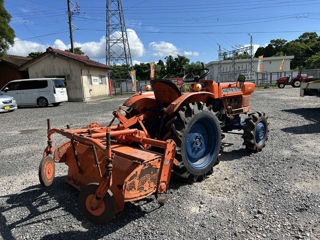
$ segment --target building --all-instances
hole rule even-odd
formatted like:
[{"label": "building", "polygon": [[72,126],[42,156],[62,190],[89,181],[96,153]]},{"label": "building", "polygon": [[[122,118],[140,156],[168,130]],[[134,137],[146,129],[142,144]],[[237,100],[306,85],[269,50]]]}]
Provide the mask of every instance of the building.
[{"label": "building", "polygon": [[20,71],[27,71],[30,78],[55,77],[64,78],[67,86],[69,101],[88,101],[94,99],[102,98],[110,94],[108,75],[108,71],[112,68],[104,64],[90,60],[89,57],[71,53],[49,47],[44,53],[33,59],[27,62],[20,67]]},{"label": "building", "polygon": [[[247,59],[238,59],[234,60],[213,61],[208,63],[207,66],[210,71],[209,76],[208,74],[208,79],[212,79],[218,81],[235,81],[237,77],[240,73],[246,75],[248,79],[254,81],[258,78],[258,74],[256,74],[258,65],[258,59],[254,57],[252,64],[252,68],[253,72],[251,72],[251,58]],[[262,71],[264,73],[269,73],[286,72],[290,71],[290,63],[294,56],[281,56],[277,57],[269,57],[263,58]],[[284,63],[281,71],[280,68],[284,59]]]},{"label": "building", "polygon": [[12,55],[6,55],[0,61],[0,77],[1,75],[0,82],[0,88],[2,87],[10,81],[18,79],[28,78],[28,72],[26,71],[21,71],[19,70],[20,66],[31,60],[32,58],[18,56]]}]

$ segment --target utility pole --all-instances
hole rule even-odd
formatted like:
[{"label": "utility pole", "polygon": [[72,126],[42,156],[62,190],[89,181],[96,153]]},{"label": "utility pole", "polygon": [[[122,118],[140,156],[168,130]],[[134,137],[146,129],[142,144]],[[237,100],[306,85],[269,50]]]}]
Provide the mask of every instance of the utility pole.
[{"label": "utility pole", "polygon": [[70,38],[71,48],[71,52],[74,53],[73,37],[72,22],[72,13],[70,9],[70,0],[67,0],[68,8],[68,20],[69,28]]},{"label": "utility pole", "polygon": [[[76,1],[74,4],[71,0],[67,0],[67,5],[68,9],[67,14],[68,12],[68,18],[69,30],[70,36],[71,52],[74,53],[73,33],[72,16],[75,14],[79,14],[80,12],[80,8],[76,0]],[[73,6],[73,8],[71,10],[70,4],[74,5]]]},{"label": "utility pole", "polygon": [[250,39],[250,50],[251,64],[251,75],[253,71],[253,39],[252,34],[249,33]]},{"label": "utility pole", "polygon": [[221,70],[222,66],[223,56],[221,48],[221,46],[222,45],[218,44],[218,59],[219,61],[218,66],[218,70],[217,79],[220,83],[221,77],[221,72],[222,68]]},{"label": "utility pole", "polygon": [[232,58],[233,72],[233,78],[235,82],[236,80],[236,63],[235,56],[237,51],[235,50],[233,50],[232,53]]}]

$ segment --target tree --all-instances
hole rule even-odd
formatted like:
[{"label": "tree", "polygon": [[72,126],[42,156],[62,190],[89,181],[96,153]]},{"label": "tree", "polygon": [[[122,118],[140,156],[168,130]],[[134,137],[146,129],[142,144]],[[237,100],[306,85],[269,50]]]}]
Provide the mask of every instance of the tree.
[{"label": "tree", "polygon": [[256,52],[255,55],[256,59],[257,58],[260,56],[264,56],[264,47],[259,47]]},{"label": "tree", "polygon": [[15,35],[14,31],[9,25],[10,19],[11,21],[11,16],[6,10],[4,7],[4,0],[0,0],[0,58],[5,54],[11,44],[11,47],[14,43],[14,39]]},{"label": "tree", "polygon": [[298,37],[298,40],[301,42],[306,42],[314,40],[318,38],[318,36],[316,32],[306,32],[304,33]]},{"label": "tree", "polygon": [[127,79],[128,77],[127,67],[124,65],[114,65],[112,66],[113,70],[111,72],[111,78],[112,80],[117,79]]},{"label": "tree", "polygon": [[320,68],[320,52],[318,52],[318,53],[307,59],[306,64],[306,68],[312,69],[316,68]]},{"label": "tree", "polygon": [[293,55],[294,57],[294,58],[291,62],[291,69],[295,69],[299,67],[300,66],[305,66],[305,62],[312,54],[310,56],[311,50],[311,48],[306,44],[302,42],[298,41],[291,41],[286,45],[286,49],[285,50],[286,55]]},{"label": "tree", "polygon": [[28,57],[35,58],[44,53],[42,52],[30,52],[28,55]]},{"label": "tree", "polygon": [[187,73],[191,74],[196,75],[201,75],[202,71],[201,73],[202,69],[202,63],[200,61],[196,61],[198,62],[188,64],[187,66],[186,64],[185,71],[187,75]]},{"label": "tree", "polygon": [[291,69],[296,69],[301,66],[305,67],[310,68],[320,67],[318,63],[319,63],[319,57],[318,53],[320,52],[320,38],[316,32],[306,32],[301,34],[298,38],[289,42],[283,39],[275,39],[270,41],[270,44],[265,47],[259,47],[255,54],[255,58],[262,55],[266,57],[276,56],[293,55],[294,59],[291,62]]},{"label": "tree", "polygon": [[276,54],[276,50],[273,46],[272,44],[268,44],[266,48],[265,46],[264,53],[264,55],[262,56],[267,57],[271,57],[275,55]]},{"label": "tree", "polygon": [[272,45],[276,52],[276,55],[278,52],[282,52],[284,48],[284,47],[287,43],[287,40],[281,39],[273,39],[275,40],[271,40],[270,43]]},{"label": "tree", "polygon": [[226,55],[224,55],[224,60],[233,60],[233,58],[236,59],[249,59],[252,57],[246,52],[240,54],[239,53],[235,53],[235,54],[234,58],[233,56],[230,57],[226,57]]},{"label": "tree", "polygon": [[154,78],[158,79],[161,79],[165,77],[167,73],[166,72],[166,67],[163,61],[161,60],[160,59],[156,65],[156,75],[155,73],[156,77]]},{"label": "tree", "polygon": [[[74,50],[74,54],[83,55],[84,55],[84,53],[81,49],[80,47],[75,47]],[[71,52],[71,47],[70,49],[66,49],[65,51],[67,52]]]}]

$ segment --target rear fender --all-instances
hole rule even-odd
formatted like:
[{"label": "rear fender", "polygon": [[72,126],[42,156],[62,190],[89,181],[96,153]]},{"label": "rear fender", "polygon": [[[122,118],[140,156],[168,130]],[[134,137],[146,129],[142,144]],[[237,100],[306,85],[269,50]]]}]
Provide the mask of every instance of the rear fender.
[{"label": "rear fender", "polygon": [[156,108],[160,107],[155,98],[154,93],[155,92],[145,92],[141,93],[141,92],[135,94],[126,100],[123,105],[127,107],[135,109],[138,113],[143,113],[145,112],[145,108]]},{"label": "rear fender", "polygon": [[213,94],[209,92],[192,92],[184,94],[171,103],[166,109],[165,112],[169,115],[171,115],[178,111],[181,107],[189,103],[196,102],[201,102],[205,103],[206,102],[210,99],[214,99],[214,94]]}]

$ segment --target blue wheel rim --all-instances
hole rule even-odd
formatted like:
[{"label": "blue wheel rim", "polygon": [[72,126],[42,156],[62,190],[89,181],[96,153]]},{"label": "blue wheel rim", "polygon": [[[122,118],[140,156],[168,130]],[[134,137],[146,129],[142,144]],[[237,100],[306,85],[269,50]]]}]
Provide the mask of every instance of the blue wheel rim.
[{"label": "blue wheel rim", "polygon": [[266,128],[265,123],[261,122],[260,121],[256,127],[255,136],[255,137],[257,145],[262,145],[264,143],[266,135]]},{"label": "blue wheel rim", "polygon": [[190,128],[186,136],[185,146],[186,148],[186,157],[189,164],[194,168],[200,170],[206,168],[212,161],[217,151],[218,137],[218,132],[215,124],[211,118],[205,117],[200,119],[193,124]]}]

